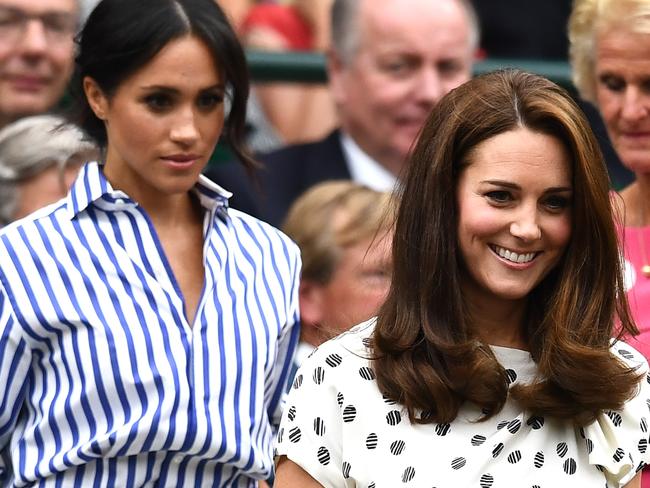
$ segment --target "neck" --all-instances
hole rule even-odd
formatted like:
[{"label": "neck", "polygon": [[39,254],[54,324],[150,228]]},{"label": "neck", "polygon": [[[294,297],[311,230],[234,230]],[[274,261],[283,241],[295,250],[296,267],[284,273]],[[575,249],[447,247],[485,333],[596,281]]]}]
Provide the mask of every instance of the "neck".
[{"label": "neck", "polygon": [[470,290],[468,286],[463,286],[463,296],[467,309],[467,314],[470,326],[477,336],[486,344],[522,349],[528,349],[527,341],[523,332],[524,328],[523,324],[527,306],[526,298],[517,300],[501,299],[493,297],[480,296],[475,290]]},{"label": "neck", "polygon": [[624,204],[624,218],[626,226],[641,227],[650,226],[650,174],[640,174],[635,181],[621,192],[621,196]]}]

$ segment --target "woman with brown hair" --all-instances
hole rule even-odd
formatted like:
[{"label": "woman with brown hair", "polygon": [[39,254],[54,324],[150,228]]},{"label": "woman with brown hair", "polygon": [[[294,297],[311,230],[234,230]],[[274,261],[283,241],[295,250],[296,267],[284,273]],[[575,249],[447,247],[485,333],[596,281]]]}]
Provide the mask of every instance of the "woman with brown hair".
[{"label": "woman with brown hair", "polygon": [[637,332],[628,312],[605,168],[594,137],[582,113],[566,92],[544,78],[516,71],[503,71],[476,78],[448,94],[430,115],[410,159],[397,218],[393,248],[394,272],[390,293],[378,317],[325,344],[308,359],[296,376],[278,435],[277,486],[366,486],[595,487],[639,487],[639,469],[650,460],[648,445],[648,363],[639,353],[614,337],[617,316],[623,331],[632,335]]}]

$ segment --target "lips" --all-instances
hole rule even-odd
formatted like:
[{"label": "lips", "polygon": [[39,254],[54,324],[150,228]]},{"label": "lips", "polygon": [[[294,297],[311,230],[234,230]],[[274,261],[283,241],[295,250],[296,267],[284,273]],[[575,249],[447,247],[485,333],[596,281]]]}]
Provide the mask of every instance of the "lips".
[{"label": "lips", "polygon": [[516,264],[526,264],[534,260],[541,252],[518,253],[514,251],[500,246],[494,245],[490,245],[490,248],[501,258]]},{"label": "lips", "polygon": [[21,91],[38,91],[42,89],[49,84],[49,78],[39,76],[21,75],[10,75],[5,77],[9,82],[14,89]]}]

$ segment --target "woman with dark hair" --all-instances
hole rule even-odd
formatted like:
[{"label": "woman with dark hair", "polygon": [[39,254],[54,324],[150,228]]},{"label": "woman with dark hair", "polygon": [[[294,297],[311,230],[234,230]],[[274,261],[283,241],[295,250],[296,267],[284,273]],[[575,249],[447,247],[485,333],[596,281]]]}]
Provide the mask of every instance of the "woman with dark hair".
[{"label": "woman with dark hair", "polygon": [[[252,487],[272,473],[273,425],[279,422],[286,382],[299,333],[297,324],[299,259],[297,248],[279,231],[227,206],[229,193],[200,175],[223,129],[234,150],[242,156],[241,141],[248,86],[244,54],[222,12],[213,0],[103,0],[90,16],[79,38],[77,87],[83,94],[79,123],[102,145],[103,161],[86,163],[64,201],[4,229],[0,235],[0,480],[2,486],[192,487],[199,486]],[[231,97],[231,111],[224,117],[224,97]]]},{"label": "woman with dark hair", "polygon": [[431,113],[411,156],[403,185],[393,244],[394,273],[388,298],[378,317],[321,346],[297,373],[279,431],[277,486],[357,486],[560,487],[639,487],[638,470],[650,460],[648,445],[648,366],[644,357],[615,337],[615,319],[627,334],[637,333],[628,312],[605,168],[596,141],[582,113],[565,91],[542,77],[515,71],[503,71],[476,78],[448,94]]}]

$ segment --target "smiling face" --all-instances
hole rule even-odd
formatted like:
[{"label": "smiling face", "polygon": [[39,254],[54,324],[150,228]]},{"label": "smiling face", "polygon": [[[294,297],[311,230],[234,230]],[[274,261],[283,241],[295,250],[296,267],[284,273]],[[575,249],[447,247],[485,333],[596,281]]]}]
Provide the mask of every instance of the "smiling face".
[{"label": "smiling face", "polygon": [[604,32],[597,38],[596,49],[596,98],[610,138],[621,160],[628,168],[637,173],[650,173],[650,34],[635,34],[618,29]]},{"label": "smiling face", "polygon": [[458,243],[463,262],[462,284],[464,296],[468,299],[489,304],[498,301],[517,301],[525,298],[559,262],[571,237],[571,220],[572,179],[569,155],[560,141],[548,135],[521,128],[500,134],[482,142],[473,149],[468,158],[469,165],[462,171],[457,188],[457,199],[459,215],[458,230]]},{"label": "smiling face", "polygon": [[162,197],[187,192],[195,183],[212,153],[223,127],[224,119],[224,83],[211,52],[203,42],[195,37],[187,36],[169,42],[151,61],[122,83],[112,97],[107,97],[89,77],[83,83],[91,106],[96,115],[105,122],[108,142],[104,172],[113,186],[123,190],[138,202],[154,201]]},{"label": "smiling face", "polygon": [[[75,0],[0,0],[0,124],[5,124],[22,116],[44,112],[52,108],[62,95],[73,69],[74,59],[74,30],[78,15],[78,7]],[[24,16],[32,17],[21,31],[19,19]]]},{"label": "smiling face", "polygon": [[348,62],[339,61],[330,63],[329,72],[333,96],[338,107],[342,127],[366,153],[395,174],[399,172],[410,148],[433,106],[448,92],[470,78],[473,56],[470,27],[466,13],[456,0],[435,1],[425,0],[386,0],[378,9],[375,0],[360,1],[358,17],[359,45]]}]

